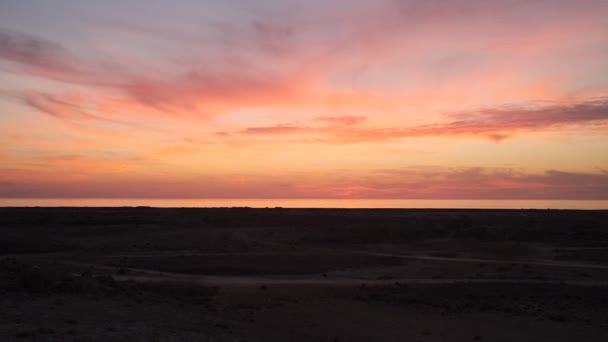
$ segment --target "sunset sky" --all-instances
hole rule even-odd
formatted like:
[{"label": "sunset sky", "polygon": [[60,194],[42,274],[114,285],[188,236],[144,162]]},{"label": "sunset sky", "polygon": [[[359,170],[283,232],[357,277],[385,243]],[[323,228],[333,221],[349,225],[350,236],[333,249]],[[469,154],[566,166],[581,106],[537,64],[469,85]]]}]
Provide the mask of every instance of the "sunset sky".
[{"label": "sunset sky", "polygon": [[214,0],[117,0],[95,1],[1,0],[0,5],[0,197],[289,198],[552,199],[608,199],[608,1],[604,0],[478,0],[323,0]]}]

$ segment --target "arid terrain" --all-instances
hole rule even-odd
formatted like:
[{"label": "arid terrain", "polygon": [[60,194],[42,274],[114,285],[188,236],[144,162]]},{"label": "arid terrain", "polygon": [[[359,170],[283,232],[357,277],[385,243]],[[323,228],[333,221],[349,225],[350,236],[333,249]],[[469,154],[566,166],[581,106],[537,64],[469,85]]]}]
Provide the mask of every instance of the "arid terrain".
[{"label": "arid terrain", "polygon": [[230,208],[200,209],[139,208],[0,208],[0,340],[19,341],[493,341],[608,341],[608,211],[516,210],[450,210]]}]

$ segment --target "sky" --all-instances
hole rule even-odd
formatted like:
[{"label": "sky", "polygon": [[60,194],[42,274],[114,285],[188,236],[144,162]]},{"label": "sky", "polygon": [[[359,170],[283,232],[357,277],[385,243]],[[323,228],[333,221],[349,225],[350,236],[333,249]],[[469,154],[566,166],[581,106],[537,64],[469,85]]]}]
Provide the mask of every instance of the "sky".
[{"label": "sky", "polygon": [[283,198],[456,199],[608,199],[608,0],[443,0],[241,0],[116,0],[96,1],[0,0],[0,198],[92,197],[117,198]]}]

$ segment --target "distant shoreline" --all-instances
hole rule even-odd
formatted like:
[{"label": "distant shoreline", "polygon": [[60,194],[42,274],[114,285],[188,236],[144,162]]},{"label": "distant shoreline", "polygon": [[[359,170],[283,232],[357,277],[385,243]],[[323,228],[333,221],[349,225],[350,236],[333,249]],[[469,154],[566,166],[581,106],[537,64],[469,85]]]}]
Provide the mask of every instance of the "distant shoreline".
[{"label": "distant shoreline", "polygon": [[272,210],[325,211],[339,211],[343,210],[352,211],[436,211],[440,212],[443,211],[469,212],[467,211],[505,211],[509,212],[518,211],[590,211],[597,212],[608,211],[608,209],[589,209],[567,208],[554,209],[550,208],[426,208],[422,207],[418,208],[367,208],[327,207],[323,208],[317,207],[224,207],[165,207],[143,206],[0,206],[0,209],[143,209],[166,210],[178,209],[193,210],[257,210],[261,211]]},{"label": "distant shoreline", "polygon": [[471,210],[482,209],[540,209],[563,210],[608,210],[608,200],[467,200],[432,200],[424,199],[420,200],[404,199],[158,199],[150,198],[146,199],[130,198],[0,198],[0,207],[140,207],[163,208],[289,208],[294,209],[298,208],[307,209],[321,208],[332,209],[467,209]]}]

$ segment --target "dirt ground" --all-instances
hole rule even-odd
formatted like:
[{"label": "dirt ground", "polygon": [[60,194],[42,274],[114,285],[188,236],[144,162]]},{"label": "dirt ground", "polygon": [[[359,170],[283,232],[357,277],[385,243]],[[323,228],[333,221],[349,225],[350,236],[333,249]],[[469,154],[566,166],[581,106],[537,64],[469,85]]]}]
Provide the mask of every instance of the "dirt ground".
[{"label": "dirt ground", "polygon": [[241,208],[186,209],[128,208],[0,208],[0,340],[14,341],[418,341],[607,341],[608,333],[608,211],[514,210],[406,210]]}]

